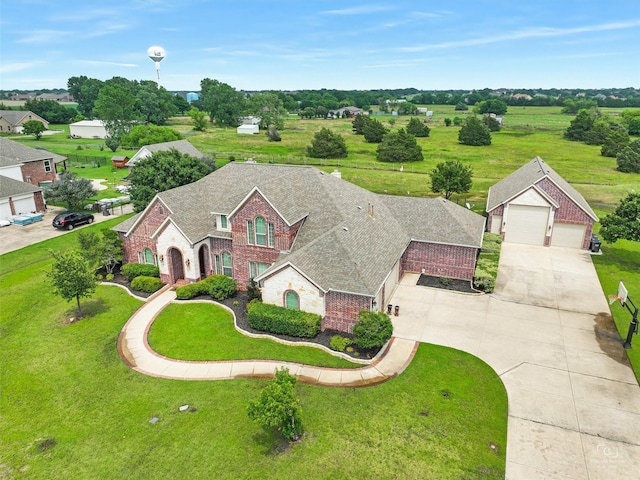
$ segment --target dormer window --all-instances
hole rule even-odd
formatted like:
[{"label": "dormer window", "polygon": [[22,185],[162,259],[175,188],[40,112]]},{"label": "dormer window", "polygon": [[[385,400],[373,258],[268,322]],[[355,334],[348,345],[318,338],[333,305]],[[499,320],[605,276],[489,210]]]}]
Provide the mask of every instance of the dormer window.
[{"label": "dormer window", "polygon": [[229,231],[231,230],[230,223],[226,215],[219,215],[218,214],[217,219],[218,230],[225,231]]}]

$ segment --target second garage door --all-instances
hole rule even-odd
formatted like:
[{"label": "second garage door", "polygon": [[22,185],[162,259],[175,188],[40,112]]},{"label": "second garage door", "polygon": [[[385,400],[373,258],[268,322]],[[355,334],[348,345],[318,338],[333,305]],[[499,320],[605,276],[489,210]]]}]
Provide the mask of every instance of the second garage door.
[{"label": "second garage door", "polygon": [[549,217],[549,207],[536,206],[516,205],[511,204],[508,208],[508,214],[505,237],[505,241],[513,243],[517,243],[543,246]]},{"label": "second garage door", "polygon": [[561,223],[555,223],[553,229],[551,245],[561,247],[578,248],[582,248],[585,232],[585,225]]}]

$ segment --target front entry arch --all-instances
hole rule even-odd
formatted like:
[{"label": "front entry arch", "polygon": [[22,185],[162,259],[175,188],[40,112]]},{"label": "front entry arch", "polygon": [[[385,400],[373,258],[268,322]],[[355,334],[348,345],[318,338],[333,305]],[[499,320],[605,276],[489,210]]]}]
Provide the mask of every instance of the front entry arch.
[{"label": "front entry arch", "polygon": [[171,248],[169,251],[170,264],[170,268],[171,284],[176,283],[177,281],[185,278],[184,273],[183,254],[176,248]]},{"label": "front entry arch", "polygon": [[209,250],[207,245],[202,245],[198,251],[199,269],[200,278],[203,279],[207,277],[210,271]]}]

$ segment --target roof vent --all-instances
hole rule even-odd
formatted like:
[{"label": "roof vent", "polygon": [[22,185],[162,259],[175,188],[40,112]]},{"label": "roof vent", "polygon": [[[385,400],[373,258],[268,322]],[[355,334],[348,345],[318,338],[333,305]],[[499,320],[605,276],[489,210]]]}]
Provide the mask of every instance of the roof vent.
[{"label": "roof vent", "polygon": [[341,172],[339,170],[335,169],[334,170],[331,174],[333,176],[337,178],[342,178],[341,176]]},{"label": "roof vent", "polygon": [[342,227],[344,231],[348,231],[348,228],[345,226]]},{"label": "roof vent", "polygon": [[358,210],[362,210],[362,206],[358,205],[357,208]]}]

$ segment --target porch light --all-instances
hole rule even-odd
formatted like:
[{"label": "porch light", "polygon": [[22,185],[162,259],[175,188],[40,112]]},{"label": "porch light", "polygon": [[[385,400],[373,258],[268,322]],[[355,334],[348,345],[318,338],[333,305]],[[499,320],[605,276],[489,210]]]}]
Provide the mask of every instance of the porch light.
[{"label": "porch light", "polygon": [[164,261],[164,256],[162,253],[159,257],[160,262],[163,263]]},{"label": "porch light", "polygon": [[191,262],[190,263],[190,259],[186,259],[185,263],[187,267],[189,267]]}]

